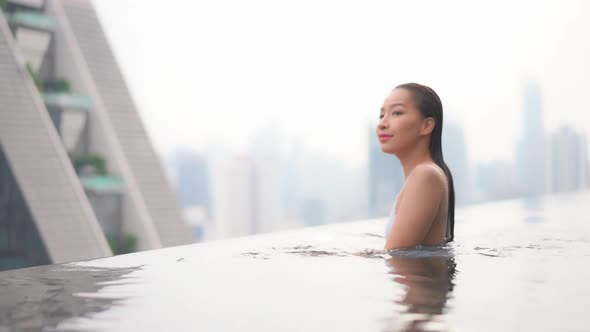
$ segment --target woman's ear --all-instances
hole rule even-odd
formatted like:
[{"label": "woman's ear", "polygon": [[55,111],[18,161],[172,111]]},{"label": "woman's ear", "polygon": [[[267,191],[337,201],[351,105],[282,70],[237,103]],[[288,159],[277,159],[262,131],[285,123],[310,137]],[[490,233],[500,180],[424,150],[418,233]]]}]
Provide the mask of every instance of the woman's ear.
[{"label": "woman's ear", "polygon": [[427,135],[431,133],[434,130],[435,126],[435,121],[433,117],[428,117],[423,120],[421,134],[423,135]]}]

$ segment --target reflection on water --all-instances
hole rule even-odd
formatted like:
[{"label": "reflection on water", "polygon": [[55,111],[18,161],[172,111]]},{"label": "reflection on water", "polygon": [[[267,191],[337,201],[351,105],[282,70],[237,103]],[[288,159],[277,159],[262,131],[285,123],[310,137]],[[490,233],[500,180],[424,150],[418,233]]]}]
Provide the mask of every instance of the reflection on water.
[{"label": "reflection on water", "polygon": [[123,299],[118,296],[87,296],[91,294],[98,294],[99,290],[109,285],[124,285],[134,281],[130,278],[124,278],[130,273],[141,268],[139,267],[117,268],[61,266],[52,265],[8,271],[0,273],[0,331],[9,327],[15,330],[35,331],[50,327],[56,327],[60,322],[73,317],[82,317],[91,313],[101,312],[115,305],[117,301]]},{"label": "reflection on water", "polygon": [[[419,247],[410,249],[386,250],[370,250],[358,252],[349,252],[334,250],[321,250],[309,245],[300,245],[292,247],[284,248],[279,252],[310,257],[329,256],[339,257],[350,256],[358,256],[371,259],[382,259],[387,267],[387,274],[394,283],[396,289],[403,289],[403,296],[391,299],[397,305],[392,315],[387,321],[384,331],[427,331],[432,332],[449,330],[444,323],[444,315],[450,309],[447,304],[454,287],[454,281],[457,270],[453,248],[449,246]],[[247,252],[242,255],[256,258],[271,259],[260,252]]]},{"label": "reflection on water", "polygon": [[396,319],[403,323],[402,329],[388,327],[384,329],[387,331],[443,331],[447,330],[442,324],[442,316],[447,310],[447,302],[453,289],[456,265],[451,249],[445,248],[423,248],[408,250],[394,250],[390,251],[391,258],[384,259],[394,282],[404,287],[405,293],[401,299],[394,301],[405,308],[396,313]]},{"label": "reflection on water", "polygon": [[386,220],[370,220],[162,249],[70,264],[0,272],[0,330],[39,330],[41,326],[54,330],[97,331],[172,331],[183,330],[222,331],[504,331],[588,331],[587,310],[590,305],[590,289],[585,281],[590,279],[590,225],[588,221],[590,192],[531,200],[515,200],[461,208],[457,214],[456,241],[447,247],[429,247],[410,250],[382,251],[384,240],[380,235]]}]

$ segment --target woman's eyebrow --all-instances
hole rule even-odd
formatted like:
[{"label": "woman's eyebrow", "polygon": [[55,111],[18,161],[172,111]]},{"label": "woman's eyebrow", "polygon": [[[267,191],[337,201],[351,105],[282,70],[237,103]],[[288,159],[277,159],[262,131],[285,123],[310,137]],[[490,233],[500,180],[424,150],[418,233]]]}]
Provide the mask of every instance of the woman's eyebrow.
[{"label": "woman's eyebrow", "polygon": [[[402,103],[396,103],[391,105],[387,108],[390,109],[391,109],[398,106],[406,106]],[[380,110],[382,113],[384,110],[384,109],[382,106]]]}]

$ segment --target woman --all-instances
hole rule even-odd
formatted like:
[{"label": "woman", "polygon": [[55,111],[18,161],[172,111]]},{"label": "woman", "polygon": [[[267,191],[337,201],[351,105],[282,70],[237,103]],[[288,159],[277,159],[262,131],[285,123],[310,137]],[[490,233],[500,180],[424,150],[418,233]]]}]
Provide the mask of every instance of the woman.
[{"label": "woman", "polygon": [[439,245],[452,241],[454,237],[454,191],[452,175],[443,159],[441,141],[443,118],[442,104],[437,94],[429,87],[414,83],[398,85],[385,100],[380,115],[380,120],[377,127],[377,133],[383,152],[395,155],[401,162],[405,177],[404,186],[396,198],[387,224],[385,250],[413,247],[421,245],[426,246]]}]

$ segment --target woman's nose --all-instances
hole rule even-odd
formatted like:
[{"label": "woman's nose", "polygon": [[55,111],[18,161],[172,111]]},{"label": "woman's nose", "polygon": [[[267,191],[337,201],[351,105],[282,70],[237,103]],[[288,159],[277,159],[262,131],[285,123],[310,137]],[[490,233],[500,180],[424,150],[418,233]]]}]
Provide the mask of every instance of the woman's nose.
[{"label": "woman's nose", "polygon": [[385,120],[385,117],[384,117],[380,119],[378,123],[378,129],[383,129],[387,128],[387,123],[383,120]]}]

